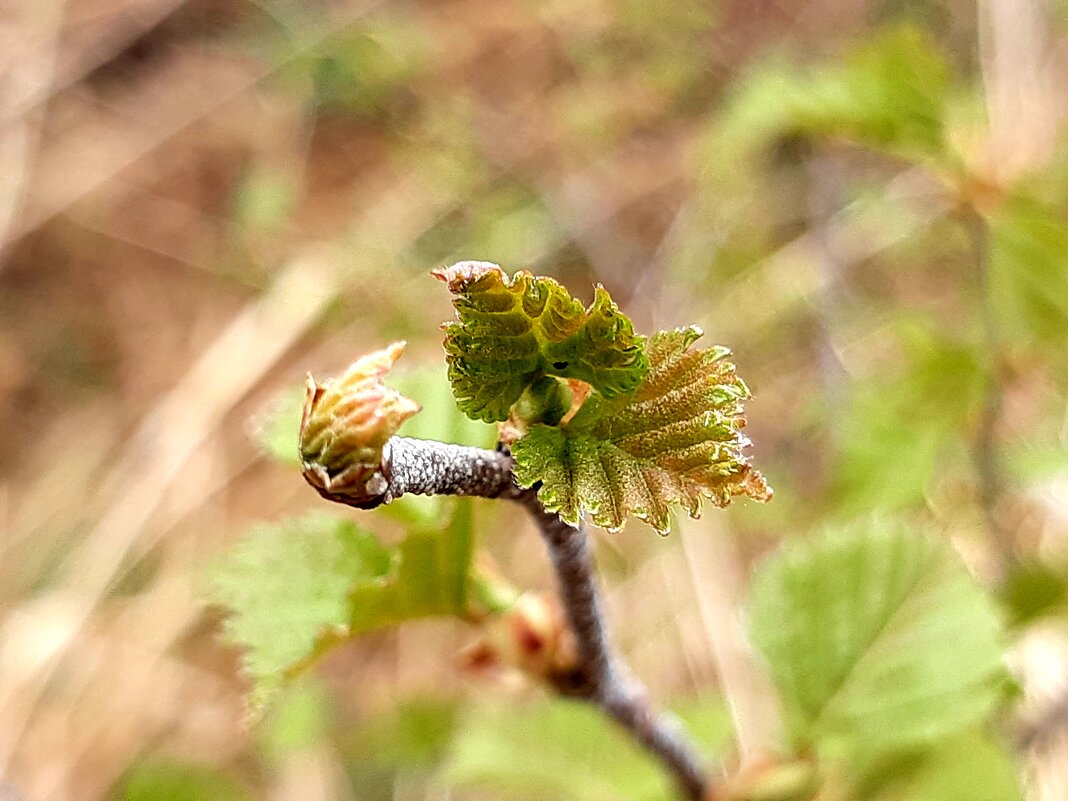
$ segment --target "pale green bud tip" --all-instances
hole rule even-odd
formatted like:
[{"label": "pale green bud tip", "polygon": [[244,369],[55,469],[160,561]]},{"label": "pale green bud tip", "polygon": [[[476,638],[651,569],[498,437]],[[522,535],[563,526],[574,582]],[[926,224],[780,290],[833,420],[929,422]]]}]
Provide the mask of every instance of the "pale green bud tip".
[{"label": "pale green bud tip", "polygon": [[405,342],[396,342],[384,349],[367,354],[352,364],[340,378],[319,383],[309,374],[300,430],[300,454],[305,478],[317,489],[335,495],[342,494],[373,498],[386,490],[386,480],[381,470],[385,445],[404,421],[420,410],[420,406],[384,384],[383,380],[404,349]]}]

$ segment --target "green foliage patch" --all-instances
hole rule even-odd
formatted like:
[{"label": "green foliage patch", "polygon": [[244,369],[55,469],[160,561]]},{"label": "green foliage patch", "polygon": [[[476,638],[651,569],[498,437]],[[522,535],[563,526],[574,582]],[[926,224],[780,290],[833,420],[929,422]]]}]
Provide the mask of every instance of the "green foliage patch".
[{"label": "green foliage patch", "polygon": [[[471,710],[458,727],[449,758],[444,765],[443,777],[449,785],[465,790],[482,791],[522,801],[667,801],[676,797],[672,784],[651,758],[610,721],[587,704],[553,699],[540,702],[482,703]],[[728,743],[730,721],[722,704],[688,704],[684,722],[695,739],[710,753],[721,753]]]},{"label": "green foliage patch", "polygon": [[363,633],[422,617],[468,614],[468,593],[473,545],[472,508],[461,504],[445,530],[414,527],[396,547],[384,547],[375,536],[344,519],[320,514],[258,526],[237,545],[211,575],[209,599],[231,610],[225,628],[227,639],[243,648],[245,668],[254,682],[249,704],[259,710],[287,680],[332,646]]},{"label": "green foliage patch", "polygon": [[987,716],[999,698],[1002,683],[1000,622],[994,606],[944,543],[894,524],[880,522],[869,527],[829,532],[812,541],[791,544],[765,564],[755,577],[750,604],[751,633],[775,680],[794,742],[826,748],[862,749],[869,753],[934,741],[978,723]]}]

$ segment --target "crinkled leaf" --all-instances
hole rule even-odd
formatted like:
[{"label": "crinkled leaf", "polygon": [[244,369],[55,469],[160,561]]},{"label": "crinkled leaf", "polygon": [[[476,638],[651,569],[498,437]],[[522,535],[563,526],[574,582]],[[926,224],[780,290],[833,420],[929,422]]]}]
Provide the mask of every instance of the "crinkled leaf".
[{"label": "crinkled leaf", "polygon": [[513,446],[518,481],[524,488],[542,482],[539,496],[545,506],[575,524],[585,512],[598,525],[617,531],[632,514],[662,532],[669,529],[671,505],[680,503],[696,518],[705,498],[723,507],[737,494],[765,501],[772,495],[761,474],[751,467],[742,452],[749,441],[740,433],[744,424],[743,403],[750,393],[726,357],[730,352],[721,346],[705,350],[691,348],[702,331],[694,327],[655,334],[647,343],[650,368],[641,385],[630,395],[610,399],[594,390],[572,420],[561,427],[535,426]]},{"label": "crinkled leaf", "polygon": [[232,550],[211,576],[210,600],[230,609],[225,631],[229,640],[245,649],[245,667],[255,683],[250,701],[254,709],[261,708],[284,682],[330,648],[359,634],[424,616],[466,615],[473,545],[472,504],[455,501],[455,514],[446,530],[413,530],[396,547],[385,548],[373,535],[340,518],[318,515],[258,526]]},{"label": "crinkled leaf", "polygon": [[528,387],[545,376],[580,379],[610,398],[634,390],[648,368],[642,338],[634,333],[631,321],[621,313],[604,288],[597,287],[593,303],[587,308],[570,296],[566,289],[554,280],[520,271],[510,278],[497,265],[481,262],[462,262],[435,273],[453,292],[458,321],[445,324],[445,347],[451,383],[460,408],[472,418],[491,422],[507,420],[510,409]]},{"label": "crinkled leaf", "polygon": [[813,541],[793,544],[767,562],[755,577],[750,606],[751,634],[769,664],[792,733],[798,742],[827,746],[851,744],[869,753],[931,741],[977,723],[990,712],[1000,693],[1000,628],[995,608],[944,542],[885,526],[831,533]]},{"label": "crinkled leaf", "polygon": [[212,572],[209,599],[228,608],[231,613],[224,626],[228,640],[244,648],[244,664],[254,683],[251,702],[258,707],[280,686],[288,672],[313,652],[319,639],[327,632],[345,631],[350,617],[349,596],[352,587],[384,578],[391,571],[391,555],[369,532],[363,531],[350,522],[328,515],[315,515],[255,527]]}]

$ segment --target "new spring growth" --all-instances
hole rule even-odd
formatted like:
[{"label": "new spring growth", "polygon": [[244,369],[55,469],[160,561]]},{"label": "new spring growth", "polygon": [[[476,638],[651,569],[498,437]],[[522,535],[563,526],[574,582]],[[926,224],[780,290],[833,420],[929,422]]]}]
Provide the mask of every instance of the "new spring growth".
[{"label": "new spring growth", "polygon": [[304,478],[324,496],[335,498],[342,497],[355,506],[362,499],[370,500],[381,496],[388,484],[387,476],[383,475],[384,448],[403,422],[420,410],[420,405],[385,385],[382,380],[404,350],[405,342],[396,342],[381,350],[367,354],[354,362],[340,378],[318,383],[309,373],[301,421],[299,446]]}]

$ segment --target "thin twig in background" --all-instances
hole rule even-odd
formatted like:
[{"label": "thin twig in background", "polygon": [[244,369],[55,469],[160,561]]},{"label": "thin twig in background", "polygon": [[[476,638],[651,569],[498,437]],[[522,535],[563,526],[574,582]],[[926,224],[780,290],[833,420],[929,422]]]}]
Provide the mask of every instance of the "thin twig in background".
[{"label": "thin twig in background", "polygon": [[46,84],[38,84],[33,91],[23,96],[17,107],[5,111],[2,121],[6,123],[43,106],[61,91],[78,83],[91,73],[113,61],[135,42],[163,24],[190,1],[188,0],[142,0],[136,4],[88,21],[81,18],[87,14],[72,13],[69,26],[76,29],[76,37],[85,28],[91,29],[93,36],[84,46],[65,40],[54,71],[53,80]]},{"label": "thin twig in background", "polygon": [[[94,162],[92,155],[77,149],[81,138],[71,135],[63,139],[72,142],[76,151],[61,154],[53,168],[52,182],[57,188],[53,196],[36,204],[27,204],[23,212],[14,220],[7,233],[7,245],[14,243],[108,182],[116,175],[204,119],[222,110],[270,77],[321,45],[346,27],[353,25],[383,5],[385,0],[367,0],[340,17],[307,34],[281,59],[268,65],[257,66],[238,77],[224,75],[220,72],[207,97],[196,104],[169,103],[167,109],[175,112],[173,118],[164,121],[154,120],[142,129],[126,131],[124,146],[119,156],[103,168]],[[35,179],[36,183],[47,184],[45,176],[38,174]],[[76,162],[80,170],[72,174],[70,165]],[[202,89],[202,81],[196,88]]]},{"label": "thin twig in background", "polygon": [[679,533],[686,564],[709,645],[713,654],[721,691],[731,715],[741,769],[752,766],[774,754],[778,743],[782,742],[783,727],[772,682],[745,637],[741,617],[745,568],[728,531],[718,522],[707,520],[701,522],[700,536],[694,536],[688,525]]},{"label": "thin twig in background", "polygon": [[990,233],[987,221],[977,212],[968,209],[964,214],[964,223],[967,229],[974,259],[979,295],[980,316],[988,361],[988,374],[983,392],[982,407],[973,442],[973,460],[979,483],[979,500],[993,549],[998,558],[998,579],[1004,578],[1004,574],[1015,557],[1010,533],[1000,521],[997,507],[1004,493],[1004,484],[997,444],[998,430],[1002,415],[1003,401],[999,373],[1000,338],[995,314],[992,305],[990,281]]},{"label": "thin twig in background", "polygon": [[[47,0],[42,4],[44,15],[35,3],[32,16],[37,22],[32,25],[27,12],[24,28],[13,24],[6,31],[0,30],[0,41],[7,56],[0,75],[0,93],[4,98],[0,113],[0,265],[10,240],[22,208],[32,166],[36,158],[44,117],[44,110],[34,108],[33,99],[36,95],[47,93],[52,85],[66,0]],[[37,44],[23,50],[16,42],[20,40]]]},{"label": "thin twig in background", "polygon": [[[263,297],[250,304],[228,327],[129,440],[127,451],[112,473],[108,488],[115,493],[115,501],[65,563],[71,584],[56,598],[70,604],[71,596],[78,600],[64,620],[64,633],[32,663],[23,665],[24,675],[9,678],[0,689],[0,706],[8,723],[0,743],[0,766],[6,765],[49,677],[121,570],[124,560],[138,541],[147,546],[142,532],[178,475],[232,407],[319,316],[338,290],[333,264],[320,254],[309,254],[293,263]],[[220,383],[216,377],[225,373],[231,380]]]}]

